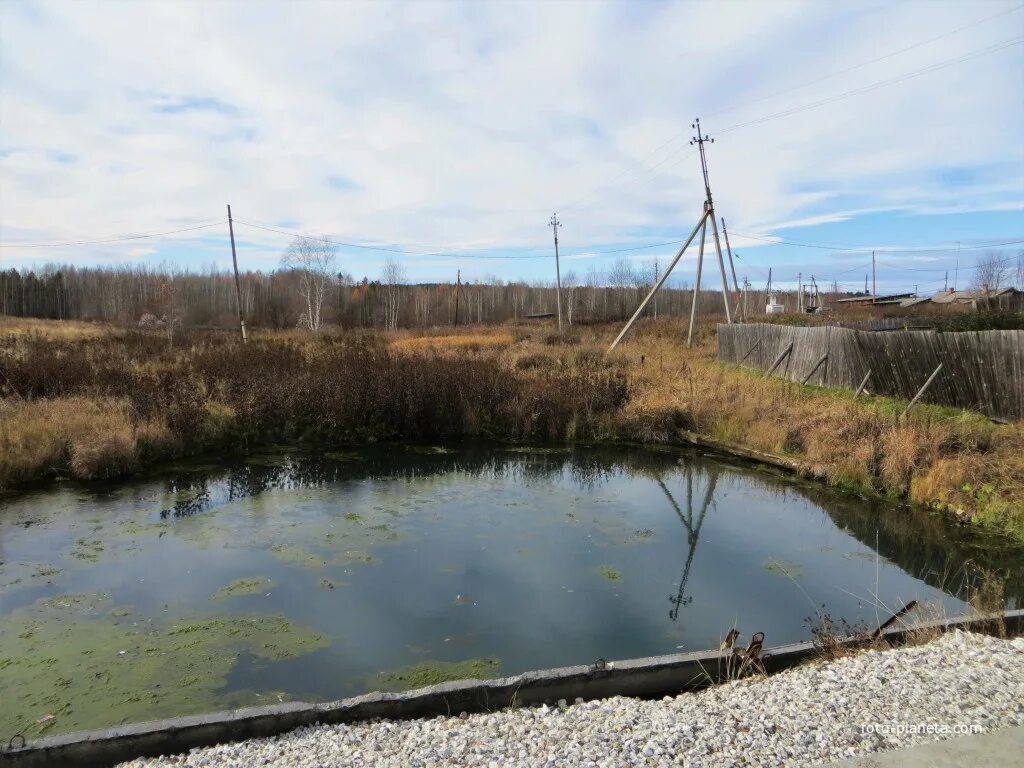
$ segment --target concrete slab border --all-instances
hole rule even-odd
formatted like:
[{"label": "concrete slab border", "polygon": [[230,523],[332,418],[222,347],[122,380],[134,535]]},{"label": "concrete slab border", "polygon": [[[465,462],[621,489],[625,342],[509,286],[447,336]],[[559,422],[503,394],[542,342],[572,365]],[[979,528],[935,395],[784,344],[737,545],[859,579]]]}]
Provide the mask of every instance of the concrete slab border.
[{"label": "concrete slab border", "polygon": [[[618,695],[649,698],[707,687],[724,680],[723,655],[716,650],[582,665],[534,671],[500,679],[453,681],[402,693],[376,693],[320,704],[293,702],[189,716],[45,738],[21,746],[17,743],[0,745],[0,765],[33,768],[56,765],[83,768],[105,768],[131,759],[188,752],[192,748],[277,735],[308,725],[342,723],[378,718],[405,719],[497,710],[509,707],[553,703],[561,699],[599,699]],[[960,628],[988,632],[1001,619],[1009,634],[1024,632],[1024,609],[991,615],[963,617],[891,629],[883,633],[887,643],[901,645],[910,633]],[[799,643],[767,649],[762,656],[769,675],[816,658],[813,643]]]}]

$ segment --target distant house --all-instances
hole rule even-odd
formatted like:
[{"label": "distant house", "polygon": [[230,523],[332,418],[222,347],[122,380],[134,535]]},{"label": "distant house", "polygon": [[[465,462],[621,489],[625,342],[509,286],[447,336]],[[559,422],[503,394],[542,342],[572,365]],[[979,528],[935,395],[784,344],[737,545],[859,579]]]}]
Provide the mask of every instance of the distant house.
[{"label": "distant house", "polygon": [[925,297],[901,304],[901,306],[919,306],[923,304],[928,304],[942,306],[967,306],[973,309],[985,311],[1001,310],[1006,311],[1024,311],[1024,293],[1012,287],[1006,287],[993,290],[983,288],[957,291],[953,290],[941,291],[930,297]]},{"label": "distant house", "polygon": [[889,295],[873,296],[869,294],[857,295],[850,297],[834,300],[834,304],[849,306],[892,305],[899,305],[901,301],[914,298],[914,294],[910,293],[894,294]]}]

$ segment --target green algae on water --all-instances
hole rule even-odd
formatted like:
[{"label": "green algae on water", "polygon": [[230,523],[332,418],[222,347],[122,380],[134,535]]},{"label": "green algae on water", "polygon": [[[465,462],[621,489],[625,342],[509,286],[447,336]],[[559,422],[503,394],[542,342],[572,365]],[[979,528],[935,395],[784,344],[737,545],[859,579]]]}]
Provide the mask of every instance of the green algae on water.
[{"label": "green algae on water", "polygon": [[622,579],[622,575],[620,571],[613,567],[607,565],[603,565],[598,567],[598,573],[605,579],[611,581],[618,581]]},{"label": "green algae on water", "polygon": [[345,565],[361,563],[364,564],[369,564],[377,562],[376,558],[368,552],[360,550],[347,550],[340,553],[333,558],[332,563],[338,565]]},{"label": "green algae on water", "polygon": [[323,557],[297,546],[291,545],[277,545],[270,548],[270,552],[278,559],[285,563],[312,568],[320,568],[327,565],[327,560]]},{"label": "green algae on water", "polygon": [[219,600],[238,596],[259,594],[277,585],[270,578],[260,577],[254,578],[249,578],[237,579],[217,590],[210,598],[212,600]]},{"label": "green algae on water", "polygon": [[392,691],[405,691],[449,681],[468,679],[486,679],[495,677],[500,673],[501,661],[495,658],[477,658],[457,662],[435,661],[423,661],[411,666],[389,671],[382,672],[369,678],[367,690]]},{"label": "green algae on water", "polygon": [[346,462],[357,461],[363,458],[361,454],[355,451],[330,451],[323,454],[324,457],[335,462]]},{"label": "green algae on water", "polygon": [[403,446],[405,451],[422,455],[448,455],[457,453],[457,450],[435,445],[425,445],[407,444]]},{"label": "green algae on water", "polygon": [[[223,706],[221,692],[240,652],[271,661],[292,658],[324,647],[329,643],[322,636],[279,615],[241,615],[202,617],[170,624],[141,619],[134,622],[118,621],[106,613],[90,614],[90,609],[109,600],[106,595],[66,595],[41,601],[0,618],[0,685],[4,705],[0,709],[0,732],[34,735],[90,729],[214,710]],[[41,724],[36,722],[47,715],[55,716]]]},{"label": "green algae on water", "polygon": [[767,571],[784,577],[788,579],[795,580],[801,577],[803,572],[803,568],[799,563],[783,560],[779,560],[770,558],[764,562],[762,567]]},{"label": "green algae on water", "polygon": [[104,551],[105,547],[101,541],[97,539],[91,539],[79,538],[69,556],[84,561],[95,562],[99,559],[99,554]]}]

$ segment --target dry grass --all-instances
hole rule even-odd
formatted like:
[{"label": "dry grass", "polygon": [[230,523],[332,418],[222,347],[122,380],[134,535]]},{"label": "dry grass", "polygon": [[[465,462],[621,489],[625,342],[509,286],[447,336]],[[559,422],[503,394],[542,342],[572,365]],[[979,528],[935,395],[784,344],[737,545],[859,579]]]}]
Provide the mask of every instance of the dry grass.
[{"label": "dry grass", "polygon": [[[1024,424],[996,425],[980,415],[922,404],[901,420],[902,403],[885,398],[853,398],[851,393],[806,387],[717,362],[713,323],[707,320],[698,330],[699,345],[687,350],[682,322],[644,321],[613,355],[604,355],[616,326],[574,327],[561,337],[548,325],[480,326],[396,334],[262,332],[243,350],[231,335],[181,336],[180,348],[168,353],[163,339],[123,332],[109,344],[76,328],[63,335],[0,337],[0,392],[6,385],[4,431],[0,433],[0,483],[38,475],[38,467],[58,466],[82,477],[129,471],[135,463],[178,452],[267,436],[307,436],[329,441],[410,437],[437,438],[478,435],[515,440],[623,439],[651,443],[681,442],[691,432],[800,462],[807,473],[839,487],[918,502],[1024,539]],[[67,425],[58,426],[60,399],[71,397]],[[131,411],[109,407],[109,397],[131,399]],[[90,444],[73,436],[91,430]],[[19,405],[19,397],[38,401]]]},{"label": "dry grass", "polygon": [[438,352],[463,351],[476,351],[506,347],[513,343],[513,338],[510,333],[476,332],[446,335],[414,336],[396,338],[390,342],[390,348],[397,351],[412,352],[434,351]]},{"label": "dry grass", "polygon": [[10,482],[30,480],[48,472],[60,472],[84,479],[104,478],[124,474],[134,469],[142,458],[157,447],[166,448],[174,443],[166,427],[156,422],[134,423],[127,401],[110,398],[70,397],[50,400],[30,401],[0,401],[0,476]]},{"label": "dry grass", "polygon": [[0,314],[0,336],[17,336],[36,335],[52,339],[67,339],[72,340],[101,338],[116,332],[111,326],[103,324],[78,321],[64,321],[14,317]]}]

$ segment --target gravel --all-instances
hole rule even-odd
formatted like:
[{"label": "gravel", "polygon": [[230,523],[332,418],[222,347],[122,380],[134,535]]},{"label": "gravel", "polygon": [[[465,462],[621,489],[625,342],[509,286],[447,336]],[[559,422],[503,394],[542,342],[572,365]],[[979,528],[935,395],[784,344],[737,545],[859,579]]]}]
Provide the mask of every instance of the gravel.
[{"label": "gravel", "polygon": [[804,766],[961,735],[953,732],[912,732],[930,724],[940,731],[975,726],[985,731],[1024,724],[1024,638],[1005,640],[954,631],[926,645],[882,652],[870,651],[828,663],[808,665],[767,678],[736,681],[699,692],[649,701],[621,697],[587,702],[410,721],[383,720],[347,725],[306,727],[278,737],[193,750],[187,755],[137,760],[123,765],[132,768],[164,766],[276,766],[294,768],[318,766],[615,766]]}]

